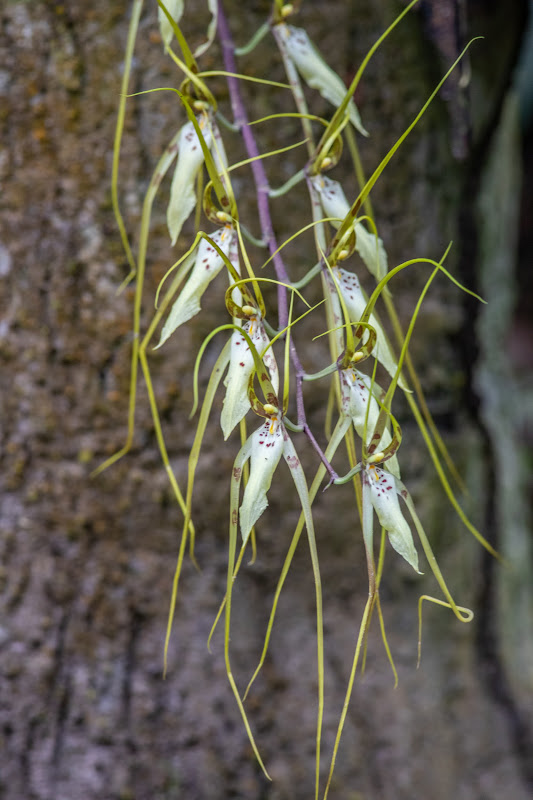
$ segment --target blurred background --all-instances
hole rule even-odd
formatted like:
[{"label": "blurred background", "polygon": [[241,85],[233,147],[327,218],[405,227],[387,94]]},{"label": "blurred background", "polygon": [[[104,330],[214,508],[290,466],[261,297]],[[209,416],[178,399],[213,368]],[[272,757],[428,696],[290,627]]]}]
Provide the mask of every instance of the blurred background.
[{"label": "blurred background", "polygon": [[[313,797],[316,708],[316,655],[314,589],[307,550],[303,539],[282,595],[267,662],[246,703],[251,723],[273,783],[269,785],[255,762],[225,674],[221,631],[207,653],[206,639],[225,590],[229,472],[239,445],[236,436],[224,445],[215,414],[200,461],[194,504],[199,572],[186,560],[165,681],[162,677],[163,643],[182,522],[157,450],[146,392],[140,382],[133,451],[96,479],[89,473],[126,441],[133,286],[116,295],[128,269],[110,204],[112,149],[131,2],[6,0],[0,9],[0,330],[2,447],[0,454],[0,796],[6,800],[287,799]],[[475,610],[474,622],[464,626],[443,608],[426,607],[421,667],[416,671],[419,595],[439,593],[429,567],[418,577],[388,550],[381,592],[384,617],[400,680],[396,690],[375,619],[370,633],[365,675],[356,680],[330,797],[354,800],[494,800],[503,796],[525,800],[533,795],[533,604],[532,555],[533,437],[533,110],[532,6],[524,0],[426,0],[404,20],[371,60],[356,97],[369,138],[360,144],[364,170],[370,175],[469,39],[482,35],[372,191],[374,214],[392,266],[419,255],[438,259],[453,239],[448,268],[488,302],[483,306],[442,279],[436,280],[420,314],[411,349],[431,411],[469,490],[460,501],[472,521],[505,558],[504,567],[489,557],[463,527],[440,487],[417,427],[399,400],[398,411],[404,435],[399,463],[456,601]],[[326,681],[323,769],[329,762],[367,592],[365,556],[349,487],[336,487],[317,499],[315,517],[324,590]],[[236,580],[231,643],[236,680],[243,690],[257,663],[279,572],[299,513],[282,465],[273,483],[269,508],[258,530],[258,558]],[[206,333],[226,318],[215,289],[206,294],[201,315],[149,358],[171,462],[182,485],[195,428],[190,420],[193,359]],[[130,99],[120,165],[120,198],[130,239],[136,245],[143,197],[158,156],[185,119],[174,94],[159,92]],[[396,0],[305,0],[296,19],[347,83],[369,48],[402,7]],[[160,40],[155,2],[145,2],[129,91],[176,85],[181,81]],[[146,327],[158,283],[175,259],[166,230],[167,180],[154,204],[143,315]],[[224,1],[234,39],[243,45],[271,12],[267,0]],[[300,189],[271,205],[280,242],[309,220],[307,200]],[[238,64],[250,75],[284,80],[273,40],[268,38]],[[251,118],[293,108],[283,92],[242,86]],[[407,270],[391,288],[405,324],[426,278],[422,272]],[[195,47],[203,40],[210,17],[204,3],[189,3],[183,29]],[[302,138],[296,121],[258,130],[262,150]],[[290,275],[314,264],[312,239],[302,237],[285,252]],[[304,154],[268,160],[269,181],[277,186],[303,164]],[[327,389],[317,385],[307,396],[309,418],[321,441]],[[324,346],[305,340],[305,325],[299,345],[304,365],[328,363]],[[331,175],[355,193],[355,184],[345,161]],[[241,208],[254,208],[250,181],[243,172]],[[243,157],[239,137],[224,132],[232,158]],[[222,108],[231,115],[224,81],[213,81]],[[208,70],[221,65],[216,45],[200,62]],[[316,467],[315,455],[298,441],[309,476]],[[310,93],[316,113],[331,113],[324,101]],[[183,246],[193,242],[192,219],[184,229]],[[206,355],[206,369],[222,347],[215,342]]]}]

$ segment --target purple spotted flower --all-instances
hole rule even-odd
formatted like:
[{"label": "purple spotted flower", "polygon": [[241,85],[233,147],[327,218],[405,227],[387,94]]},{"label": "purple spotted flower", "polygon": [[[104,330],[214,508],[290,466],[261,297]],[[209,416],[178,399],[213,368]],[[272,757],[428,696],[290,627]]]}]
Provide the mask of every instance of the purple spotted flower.
[{"label": "purple spotted flower", "polygon": [[363,504],[370,502],[377,515],[379,522],[387,532],[389,540],[393,548],[418,572],[418,555],[414,545],[411,530],[402,513],[399,502],[398,495],[405,491],[402,484],[387,470],[372,464],[367,464],[362,471],[363,481]]},{"label": "purple spotted flower", "polygon": [[[363,438],[366,424],[366,446],[370,444],[379,416],[379,405],[371,389],[379,389],[375,383],[373,388],[370,377],[353,368],[349,368],[340,371],[342,407],[344,414],[352,420],[355,429],[359,436]],[[393,455],[387,462],[388,468],[396,477],[400,477],[399,467],[396,455]],[[391,443],[391,436],[388,430],[384,430],[379,447],[383,449]]]},{"label": "purple spotted flower", "polygon": [[[227,376],[225,380],[226,392],[221,417],[221,426],[226,440],[234,428],[250,409],[250,402],[248,394],[248,382],[254,366],[254,361],[252,353],[243,333],[239,329],[232,333],[230,363]],[[270,341],[265,331],[259,310],[248,320],[244,321],[242,328],[249,336],[258,353],[262,356],[263,361],[268,369],[274,392],[278,394],[279,384],[279,372],[273,351],[269,347]]]},{"label": "purple spotted flower", "polygon": [[[378,282],[388,273],[388,263],[387,256],[382,239],[369,232],[363,223],[355,220],[354,229],[356,236],[355,248],[367,268]],[[350,211],[350,205],[339,182],[322,175],[317,175],[311,179],[314,187],[318,193],[325,216],[331,219],[331,223],[337,230]]]},{"label": "purple spotted flower", "polygon": [[[167,224],[173,246],[176,242],[184,223],[195,207],[197,202],[195,184],[198,173],[204,162],[204,153],[193,123],[189,121],[182,127],[178,141],[178,157],[171,187],[169,204],[167,210]],[[207,147],[211,148],[213,143],[212,124],[207,114],[202,114],[197,120]]]},{"label": "purple spotted flower", "polygon": [[[164,325],[158,347],[160,347],[178,327],[193,317],[201,310],[200,301],[203,294],[209,284],[223,268],[224,260],[208,239],[202,239],[198,247],[194,261],[194,265],[187,281],[177,298]],[[209,236],[219,247],[226,256],[230,253],[235,235],[234,229],[230,226],[225,226]]]}]

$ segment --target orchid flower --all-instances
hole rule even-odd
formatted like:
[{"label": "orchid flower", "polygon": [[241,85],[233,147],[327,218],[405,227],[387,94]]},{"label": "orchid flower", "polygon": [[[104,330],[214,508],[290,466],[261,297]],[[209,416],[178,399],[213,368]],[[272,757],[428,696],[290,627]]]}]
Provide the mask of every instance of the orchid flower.
[{"label": "orchid flower", "polygon": [[[236,508],[243,466],[250,459],[250,472],[239,513],[241,533],[244,545],[247,540],[253,527],[268,505],[266,496],[271,484],[273,475],[283,455],[291,471],[302,505],[306,519],[309,535],[314,537],[311,515],[309,496],[305,476],[299,459],[287,432],[283,419],[285,411],[280,405],[275,388],[265,369],[265,363],[254,346],[249,336],[247,336],[254,364],[248,383],[248,391],[249,405],[255,413],[266,420],[259,429],[250,435],[238,453],[234,463],[232,490],[232,525],[236,522],[237,512]],[[265,399],[264,404],[259,400],[254,390],[254,378],[256,373]],[[285,403],[288,396],[284,391]]]},{"label": "orchid flower", "polygon": [[[388,270],[387,256],[382,239],[367,230],[364,224],[356,220],[354,227],[356,238],[355,248],[370,272],[378,282],[387,274]],[[311,178],[312,183],[319,196],[324,213],[330,220],[333,226],[338,229],[350,211],[350,207],[340,183],[322,175],[318,175]]]},{"label": "orchid flower", "polygon": [[[197,314],[201,309],[200,300],[207,287],[220,271],[224,265],[224,260],[209,240],[202,238],[199,245],[194,265],[187,282],[178,296],[163,327],[160,340],[157,347],[161,346],[177,328]],[[231,249],[235,235],[234,229],[230,226],[225,226],[209,236],[219,247],[227,257]]]},{"label": "orchid flower", "polygon": [[[195,180],[204,162],[204,153],[193,123],[189,121],[182,127],[178,142],[178,158],[171,186],[170,199],[167,211],[167,224],[173,246],[176,242],[184,223],[196,206]],[[197,119],[207,146],[211,149],[212,141],[212,135],[206,114],[203,114]]]},{"label": "orchid flower", "polygon": [[253,527],[268,505],[267,493],[270,488],[273,475],[285,450],[285,443],[290,442],[284,426],[276,409],[272,407],[275,412],[262,426],[251,435],[241,450],[241,457],[245,460],[250,457],[250,476],[245,491],[239,514],[242,539],[245,543]]},{"label": "orchid flower", "polygon": [[[386,444],[384,440],[385,433],[378,418],[372,427],[368,426],[371,410],[371,405],[365,412],[367,426],[372,432],[369,445],[363,438],[362,461],[345,476],[336,480],[335,483],[344,483],[357,473],[362,473],[362,526],[369,567],[369,574],[373,576],[373,512],[375,511],[381,526],[386,530],[392,547],[418,572],[418,558],[410,528],[402,514],[398,499],[399,493],[406,502],[412,515],[412,502],[404,485],[396,475],[392,473],[397,471],[397,463],[390,472],[388,465],[395,455],[401,443],[401,429],[390,412],[385,410],[393,425],[393,435]],[[361,413],[361,400],[351,386],[348,394],[346,387],[349,370],[340,375],[343,389],[343,407],[346,414]],[[361,380],[358,388],[362,391],[361,386],[368,388],[365,380]],[[369,395],[365,398],[367,405]],[[382,466],[387,462],[387,467]]]},{"label": "orchid flower", "polygon": [[[367,434],[366,443],[367,447],[372,439],[372,433],[376,427],[380,411],[378,403],[371,389],[379,389],[375,383],[373,385],[370,377],[351,367],[340,371],[342,406],[343,412],[352,421],[358,435],[363,439],[366,425]],[[399,478],[400,472],[396,454],[388,460],[388,468],[393,475]],[[389,430],[384,429],[381,439],[381,446],[384,448],[389,446],[392,440]]]},{"label": "orchid flower", "polygon": [[[242,540],[241,554],[245,548],[253,527],[268,505],[267,494],[270,488],[273,476],[282,455],[286,461],[298,493],[307,531],[316,592],[317,636],[318,710],[316,745],[316,766],[317,786],[320,767],[320,747],[324,700],[324,658],[322,594],[318,556],[311,507],[311,500],[304,471],[283,421],[289,391],[284,391],[284,403],[282,409],[262,361],[250,340],[250,348],[253,353],[255,369],[250,376],[248,388],[250,404],[255,413],[265,418],[265,422],[246,441],[238,453],[233,465],[230,496],[230,517],[229,550],[225,607],[225,655],[227,671],[233,691],[246,724],[246,718],[241,699],[231,672],[229,652],[232,589],[235,576],[235,560],[238,521],[240,525]],[[244,465],[250,459],[250,471],[241,506],[238,511],[240,488]],[[256,373],[266,402],[261,403],[255,393],[253,382]],[[247,728],[255,754],[259,757],[249,726]]]},{"label": "orchid flower", "polygon": [[[366,298],[361,289],[357,276],[353,273],[335,266],[332,270],[335,286],[330,275],[327,279],[333,293],[335,287],[343,298],[350,320],[354,323],[360,322],[364,314],[367,302]],[[372,312],[368,319],[369,324],[376,330],[377,340],[372,354],[384,367],[391,376],[395,376],[397,369],[397,364],[391,350],[385,332],[375,316]],[[401,387],[405,388],[401,378],[397,381]]]},{"label": "orchid flower", "polygon": [[[341,78],[329,67],[311,41],[305,30],[292,26],[284,25],[288,51],[291,59],[302,77],[310,87],[319,91],[322,97],[337,107],[341,105],[348,90]],[[362,124],[359,113],[352,98],[348,105],[348,112],[350,120],[356,129],[363,135],[368,135]]]},{"label": "orchid flower", "polygon": [[[234,428],[250,409],[250,401],[248,395],[248,382],[254,366],[253,355],[242,332],[236,329],[232,334],[230,362],[228,373],[225,380],[226,392],[221,417],[221,424],[225,441]],[[246,306],[251,311],[249,321],[244,321],[242,328],[249,336],[258,353],[262,354],[263,360],[269,371],[271,381],[276,395],[279,388],[279,374],[275,357],[270,346],[270,340],[265,331],[259,310]]]}]

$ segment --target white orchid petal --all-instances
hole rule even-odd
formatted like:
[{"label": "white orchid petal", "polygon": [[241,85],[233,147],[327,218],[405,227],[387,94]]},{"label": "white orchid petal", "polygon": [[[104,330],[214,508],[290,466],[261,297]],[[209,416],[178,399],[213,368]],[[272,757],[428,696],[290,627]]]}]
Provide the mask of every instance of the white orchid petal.
[{"label": "white orchid petal", "polygon": [[[388,263],[387,256],[382,239],[367,230],[363,223],[356,221],[354,228],[356,235],[356,243],[355,247],[369,271],[379,281],[388,273]],[[331,223],[337,230],[351,209],[340,183],[325,176],[319,175],[312,179],[313,184],[320,197],[325,216],[331,218]]]},{"label": "white orchid petal", "polygon": [[[172,27],[163,9],[158,8],[158,18],[161,37],[164,45],[169,45],[174,34]],[[165,5],[167,10],[174,21],[178,23],[184,12],[184,0],[165,0]]]},{"label": "white orchid petal", "polygon": [[[209,283],[213,280],[224,265],[223,259],[211,244],[206,239],[202,239],[199,245],[195,263],[187,282],[178,296],[163,327],[158,347],[162,345],[177,328],[197,314],[201,309],[200,300]],[[226,227],[217,231],[209,236],[220,248],[227,255],[231,247],[234,234],[233,229]]]},{"label": "white orchid petal", "polygon": [[[286,26],[287,32],[287,45],[290,57],[302,77],[310,87],[319,91],[322,96],[336,107],[340,106],[347,92],[347,88],[341,79],[326,63],[319,52],[312,43],[305,30],[291,26]],[[362,124],[359,113],[352,98],[347,106],[350,120],[356,129],[364,135],[368,135]]]},{"label": "white orchid petal", "polygon": [[[357,433],[363,439],[366,419],[367,426],[366,445],[370,445],[379,415],[379,405],[371,391],[372,382],[370,377],[352,368],[340,372],[343,411],[347,416],[351,417]],[[387,462],[387,467],[392,474],[398,478],[400,477],[399,463],[395,454]],[[389,430],[384,430],[380,444],[380,450],[385,448],[391,443],[391,436]],[[367,407],[370,399],[367,419]],[[375,383],[373,388],[378,388]]]},{"label": "white orchid petal", "polygon": [[399,502],[397,485],[395,477],[385,470],[377,467],[368,467],[364,473],[364,479],[369,487],[371,501],[380,523],[387,532],[392,547],[418,572],[418,555],[414,545],[412,534],[409,526],[402,514]]},{"label": "white orchid petal", "polygon": [[243,542],[246,542],[252,528],[268,505],[266,496],[271,484],[273,475],[283,453],[285,433],[283,424],[278,421],[267,420],[250,438],[251,444],[250,471],[249,479],[245,490],[242,504],[240,508],[240,525]]},{"label": "white orchid petal", "polygon": [[[227,388],[221,415],[221,426],[226,440],[235,427],[250,409],[250,402],[248,396],[248,382],[254,366],[253,355],[243,335],[238,331],[233,331],[232,338],[230,365],[225,382]],[[271,343],[260,320],[250,322],[245,322],[243,328],[249,335],[259,354]],[[262,358],[268,369],[274,392],[278,394],[279,384],[279,372],[271,347]]]},{"label": "white orchid petal", "polygon": [[249,347],[243,335],[238,331],[233,331],[231,342],[231,352],[229,370],[225,380],[226,390],[221,416],[221,425],[225,441],[229,436],[234,428],[250,409],[250,403],[247,391],[249,377],[253,367],[253,358]]},{"label": "white orchid petal", "polygon": [[[204,162],[204,155],[200,141],[192,122],[188,122],[183,126],[179,139],[179,147],[177,163],[171,186],[170,199],[167,211],[167,224],[173,246],[176,242],[182,227],[196,205],[195,181],[199,170]],[[211,146],[211,132],[205,124],[202,132],[208,147]],[[200,127],[205,120],[199,119]]]},{"label": "white orchid petal", "polygon": [[198,46],[194,53],[195,58],[198,58],[206,52],[213,42],[216,34],[218,19],[218,4],[217,0],[208,0],[208,8],[212,16],[211,20],[208,27],[207,36],[207,41]]},{"label": "white orchid petal", "polygon": [[[347,308],[351,322],[359,322],[363,315],[366,307],[366,299],[361,289],[357,276],[353,273],[343,269],[335,269],[335,276],[339,288]],[[385,333],[374,314],[371,313],[368,322],[376,330],[377,338],[372,355],[381,363],[390,375],[394,377],[397,365],[387,341]],[[400,379],[399,385],[405,388]]]},{"label": "white orchid petal", "polygon": [[350,210],[350,206],[340,183],[322,175],[318,175],[312,179],[312,183],[316,191],[319,193],[320,199],[325,216],[331,218],[331,224],[338,229]]}]

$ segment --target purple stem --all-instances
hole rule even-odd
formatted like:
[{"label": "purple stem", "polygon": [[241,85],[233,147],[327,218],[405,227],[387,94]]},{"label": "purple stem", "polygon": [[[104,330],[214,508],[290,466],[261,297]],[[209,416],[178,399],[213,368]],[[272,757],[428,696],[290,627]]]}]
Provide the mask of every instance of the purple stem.
[{"label": "purple stem", "polygon": [[[256,188],[258,211],[263,240],[267,245],[272,257],[277,279],[289,284],[290,280],[280,253],[274,254],[277,248],[277,244],[272,224],[269,207],[269,184],[261,159],[250,162]],[[231,104],[235,123],[242,135],[247,153],[250,158],[255,158],[260,155],[254,136],[248,122],[248,116],[241,96],[238,79],[234,77],[227,77]],[[228,72],[237,73],[237,68],[234,55],[234,45],[224,12],[221,0],[218,1],[218,34],[222,49],[225,67]],[[282,286],[278,286],[278,310],[279,328],[285,328],[288,322],[287,290]]]},{"label": "purple stem", "polygon": [[[291,283],[280,253],[273,228],[269,204],[269,183],[261,160],[257,159],[250,163],[256,189],[259,218],[263,241],[267,244],[273,263],[277,279],[286,283]],[[316,440],[307,423],[303,395],[303,377],[305,373],[293,342],[291,339],[290,346],[291,360],[295,368],[297,413],[298,423],[303,429],[327,470],[332,481],[338,477]],[[253,158],[260,155],[255,138],[248,123],[248,116],[241,95],[238,79],[228,75],[227,79],[234,121],[242,135],[248,157]],[[218,35],[221,46],[225,68],[229,73],[237,73],[233,42],[223,7],[222,0],[218,0]],[[281,330],[288,325],[287,289],[279,284],[278,289],[278,323]]]}]

